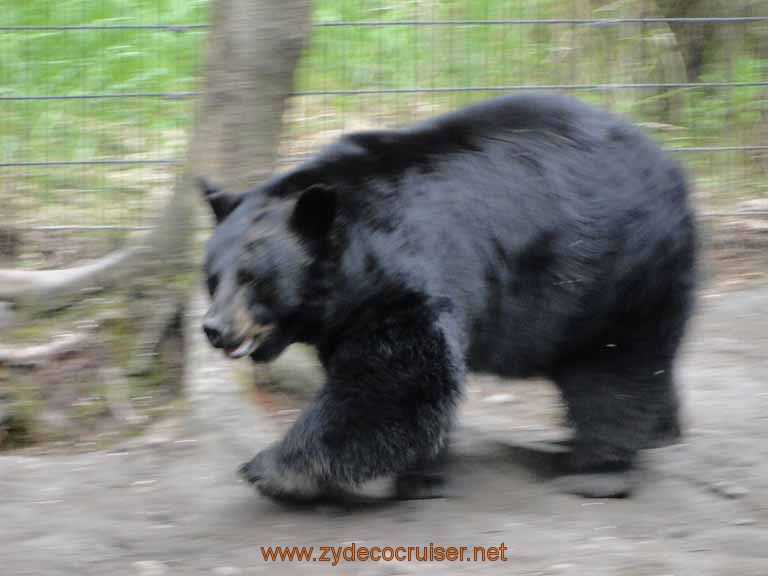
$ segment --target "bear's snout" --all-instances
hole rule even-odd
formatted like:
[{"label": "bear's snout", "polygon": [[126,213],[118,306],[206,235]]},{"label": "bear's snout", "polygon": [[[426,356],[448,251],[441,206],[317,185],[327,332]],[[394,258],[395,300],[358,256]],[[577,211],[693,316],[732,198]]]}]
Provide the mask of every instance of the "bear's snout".
[{"label": "bear's snout", "polygon": [[205,318],[203,325],[203,330],[211,345],[216,348],[222,348],[224,344],[223,333],[223,329],[218,319],[216,318]]}]

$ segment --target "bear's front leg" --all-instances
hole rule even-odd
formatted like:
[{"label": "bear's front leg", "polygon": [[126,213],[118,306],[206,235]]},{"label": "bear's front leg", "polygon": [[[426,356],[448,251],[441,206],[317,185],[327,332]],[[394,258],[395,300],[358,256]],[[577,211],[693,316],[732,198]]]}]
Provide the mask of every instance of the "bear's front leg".
[{"label": "bear's front leg", "polygon": [[324,388],[299,418],[283,440],[241,467],[241,475],[266,495],[279,499],[305,500],[352,491],[369,480],[410,478],[423,464],[436,458],[445,444],[463,379],[463,367],[456,358],[456,347],[440,323],[423,312],[410,312],[376,320],[366,319],[365,325],[345,335],[326,362],[328,379]]},{"label": "bear's front leg", "polygon": [[251,484],[258,488],[260,492],[273,498],[300,501],[313,500],[323,495],[325,491],[317,477],[286,465],[281,455],[281,447],[279,443],[260,452],[252,459],[242,465],[238,471],[241,477]]}]

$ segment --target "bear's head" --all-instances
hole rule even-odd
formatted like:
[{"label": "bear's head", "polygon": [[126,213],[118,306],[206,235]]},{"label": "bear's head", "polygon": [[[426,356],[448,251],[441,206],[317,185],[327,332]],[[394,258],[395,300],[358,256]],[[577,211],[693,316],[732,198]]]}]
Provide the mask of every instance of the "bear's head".
[{"label": "bear's head", "polygon": [[336,194],[330,186],[318,183],[292,184],[292,193],[287,193],[288,184],[283,181],[275,181],[242,195],[230,195],[212,188],[202,182],[204,195],[213,212],[216,222],[214,233],[207,243],[204,269],[211,305],[204,318],[203,328],[211,344],[234,359],[250,355],[255,361],[267,361],[276,357],[290,344],[297,341],[310,341],[313,328],[322,322],[323,310],[316,297],[318,292],[312,285],[312,278],[317,278],[318,253],[323,252],[336,212]]}]

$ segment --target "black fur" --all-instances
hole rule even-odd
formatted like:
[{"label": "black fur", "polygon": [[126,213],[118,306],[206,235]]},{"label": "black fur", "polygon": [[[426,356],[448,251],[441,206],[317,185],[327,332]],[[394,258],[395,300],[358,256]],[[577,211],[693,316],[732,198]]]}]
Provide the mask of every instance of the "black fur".
[{"label": "black fur", "polygon": [[391,474],[403,477],[442,449],[467,369],[515,377],[545,375],[560,386],[576,436],[570,465],[576,473],[629,470],[639,450],[678,428],[673,363],[691,307],[694,284],[695,228],[682,169],[642,132],[616,116],[560,95],[500,97],[402,130],[360,133],[343,137],[308,162],[244,195],[241,202],[226,201],[216,192],[214,208],[219,223],[208,247],[206,265],[213,302],[208,319],[217,329],[221,347],[231,351],[250,333],[237,324],[244,305],[253,324],[272,328],[252,358],[266,361],[297,340],[316,345],[328,375],[325,387],[282,442],[244,467],[244,474],[269,495],[302,498]]}]

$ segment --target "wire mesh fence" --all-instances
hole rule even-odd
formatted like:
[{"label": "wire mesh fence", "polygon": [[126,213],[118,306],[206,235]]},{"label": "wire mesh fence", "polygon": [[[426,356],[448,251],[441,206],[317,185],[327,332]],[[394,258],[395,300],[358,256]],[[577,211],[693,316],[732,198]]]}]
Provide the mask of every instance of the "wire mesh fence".
[{"label": "wire mesh fence", "polygon": [[[572,93],[632,117],[684,161],[694,176],[700,213],[721,219],[768,216],[768,6],[761,2],[704,0],[687,3],[690,11],[681,15],[678,3],[631,0],[617,2],[568,0],[316,0],[313,36],[298,73],[281,148],[281,166],[292,165],[344,131],[373,127],[393,127],[498,94],[534,90]],[[169,193],[185,143],[185,134],[201,71],[200,51],[208,20],[208,2],[118,0],[18,3],[5,0],[0,23],[0,191],[3,197],[2,238],[21,234],[38,241],[36,250],[15,256],[16,265],[52,265],[120,241],[127,231],[147,227],[152,207]]]}]

